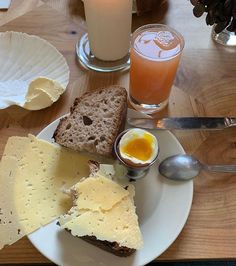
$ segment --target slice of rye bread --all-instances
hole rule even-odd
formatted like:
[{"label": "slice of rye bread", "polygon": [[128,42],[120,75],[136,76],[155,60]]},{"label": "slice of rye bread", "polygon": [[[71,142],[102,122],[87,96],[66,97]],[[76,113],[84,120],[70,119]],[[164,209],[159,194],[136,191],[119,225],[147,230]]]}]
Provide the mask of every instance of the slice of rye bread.
[{"label": "slice of rye bread", "polygon": [[122,246],[120,246],[117,242],[113,242],[98,240],[96,237],[92,236],[83,236],[85,237],[81,237],[81,239],[85,240],[85,241],[98,247],[115,255],[121,257],[126,257],[131,255],[137,250]]},{"label": "slice of rye bread", "polygon": [[122,87],[114,85],[86,93],[79,98],[76,98],[70,111],[70,115],[61,119],[59,124],[53,136],[56,142],[61,145],[77,151],[84,151],[105,156],[112,156],[113,144],[118,134],[124,129],[127,111],[127,91]]},{"label": "slice of rye bread", "polygon": [[[127,257],[133,254],[136,250],[124,246],[120,246],[117,242],[112,242],[99,240],[94,236],[85,236],[81,237],[77,237],[95,246],[113,254],[120,257]],[[70,234],[70,230],[66,229],[66,232],[67,230]],[[60,225],[59,221],[58,224],[59,225]]]}]

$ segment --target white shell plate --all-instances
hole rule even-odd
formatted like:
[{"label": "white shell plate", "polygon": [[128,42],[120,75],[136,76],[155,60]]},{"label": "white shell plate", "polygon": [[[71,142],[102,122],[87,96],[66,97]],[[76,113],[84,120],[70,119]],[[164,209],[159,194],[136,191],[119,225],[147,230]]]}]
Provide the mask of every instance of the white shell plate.
[{"label": "white shell plate", "polygon": [[0,32],[0,110],[14,104],[23,106],[28,87],[31,81],[39,77],[46,77],[56,81],[61,84],[65,90],[69,80],[69,67],[64,57],[55,47],[45,40],[37,36],[19,32]]}]

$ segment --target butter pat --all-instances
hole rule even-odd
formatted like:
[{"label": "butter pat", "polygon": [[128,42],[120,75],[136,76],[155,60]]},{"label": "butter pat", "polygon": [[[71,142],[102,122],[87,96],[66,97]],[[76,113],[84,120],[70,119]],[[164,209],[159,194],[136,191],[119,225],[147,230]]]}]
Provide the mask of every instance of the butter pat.
[{"label": "butter pat", "polygon": [[82,177],[87,176],[89,171],[87,161],[90,159],[80,154],[36,138],[30,134],[29,137],[10,137],[5,148],[3,156],[0,165],[0,250],[5,245],[11,244],[26,235],[38,229],[42,226],[47,224],[69,210],[71,206],[71,199],[61,191],[64,189],[68,189],[79,181]]},{"label": "butter pat", "polygon": [[[133,201],[134,191],[134,187],[131,185],[125,189],[113,181],[102,176],[98,175],[99,176],[89,177],[72,188],[72,193],[76,193],[76,199],[73,204],[75,204],[67,214],[60,217],[59,222],[62,228],[70,230],[72,235],[80,237],[85,236],[94,236],[99,240],[112,242],[116,242],[121,246],[127,247],[133,249],[140,249],[143,245],[142,235],[141,234],[138,223],[138,218],[135,212],[135,207]],[[94,188],[97,193],[92,193]],[[89,192],[89,187],[91,188]]]},{"label": "butter pat", "polygon": [[27,94],[26,93],[24,108],[30,110],[39,110],[50,106],[59,99],[60,95],[64,92],[64,88],[57,82],[53,80],[43,77],[39,77],[32,81],[29,86]]},{"label": "butter pat", "polygon": [[[52,96],[54,95],[53,89],[48,90],[48,87],[44,81],[53,81],[49,86],[63,87],[63,91],[59,95],[66,90],[66,88],[69,82],[69,67],[65,58],[52,44],[37,36],[19,32],[8,31],[4,32],[0,32],[0,64],[1,68],[0,75],[0,110],[10,106],[15,105],[32,110],[36,110],[44,108],[51,105],[58,97],[56,92],[56,97]],[[36,98],[39,97],[39,91],[36,91],[36,96],[34,97],[34,103],[30,105],[31,99],[28,98],[29,88],[31,84],[35,83],[35,79],[37,84],[35,88],[44,90],[42,97],[46,97],[46,103],[41,104],[45,100],[40,100],[36,107]],[[49,93],[49,102],[45,92]],[[3,1],[4,0],[0,0],[0,6]],[[28,99],[28,102],[25,106],[25,103]],[[44,80],[40,77],[46,78]]]}]

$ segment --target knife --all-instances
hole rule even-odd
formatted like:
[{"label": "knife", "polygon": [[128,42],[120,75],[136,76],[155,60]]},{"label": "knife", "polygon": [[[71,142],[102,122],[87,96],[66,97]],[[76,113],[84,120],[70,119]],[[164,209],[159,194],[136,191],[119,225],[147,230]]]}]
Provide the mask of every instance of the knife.
[{"label": "knife", "polygon": [[148,129],[177,130],[219,130],[231,127],[236,126],[236,118],[224,117],[174,117],[170,118],[163,118],[159,119],[147,118],[128,118],[128,123],[132,126]]}]

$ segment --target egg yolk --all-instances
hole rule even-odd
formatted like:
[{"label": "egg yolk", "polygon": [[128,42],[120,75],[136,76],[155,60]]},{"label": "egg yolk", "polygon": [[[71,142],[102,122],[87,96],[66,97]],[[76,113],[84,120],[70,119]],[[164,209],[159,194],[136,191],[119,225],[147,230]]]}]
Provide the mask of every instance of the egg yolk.
[{"label": "egg yolk", "polygon": [[142,161],[147,161],[152,155],[153,151],[152,146],[152,141],[153,143],[152,137],[146,134],[145,133],[144,137],[138,137],[131,140],[127,143],[121,148],[121,151],[126,154],[130,157],[133,157],[138,159]]}]

